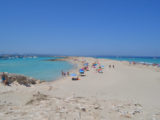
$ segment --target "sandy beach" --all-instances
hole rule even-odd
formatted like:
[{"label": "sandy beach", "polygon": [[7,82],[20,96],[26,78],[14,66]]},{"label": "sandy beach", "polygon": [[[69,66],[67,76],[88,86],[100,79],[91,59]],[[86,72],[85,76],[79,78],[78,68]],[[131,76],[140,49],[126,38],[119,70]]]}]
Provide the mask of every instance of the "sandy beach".
[{"label": "sandy beach", "polygon": [[[69,61],[75,64],[77,64],[77,68],[72,71],[78,74],[78,70],[83,66],[82,61],[85,61],[89,63],[89,71],[85,72],[86,76],[80,78],[80,80],[74,81],[71,80],[71,77],[64,77],[58,80],[51,82],[46,82],[34,85],[28,87],[14,83],[9,86],[5,86],[2,84],[0,84],[0,120],[160,120],[160,93],[159,95],[160,87],[160,68],[153,67],[149,66],[139,65],[131,65],[127,62],[123,62],[104,59],[97,59],[89,57],[70,57]],[[93,62],[97,62],[104,66],[103,73],[96,72],[96,69],[91,67]],[[114,65],[116,68],[109,68],[109,65]]]}]

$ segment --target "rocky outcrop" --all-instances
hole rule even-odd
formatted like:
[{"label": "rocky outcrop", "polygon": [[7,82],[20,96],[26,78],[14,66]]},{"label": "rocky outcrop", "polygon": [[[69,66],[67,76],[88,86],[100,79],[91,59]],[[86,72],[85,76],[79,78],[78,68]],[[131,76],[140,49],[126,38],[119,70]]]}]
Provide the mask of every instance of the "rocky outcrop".
[{"label": "rocky outcrop", "polygon": [[9,84],[11,84],[15,82],[19,83],[21,85],[29,86],[34,84],[41,83],[41,81],[39,80],[34,79],[34,78],[22,75],[15,74],[7,73],[8,79]]}]

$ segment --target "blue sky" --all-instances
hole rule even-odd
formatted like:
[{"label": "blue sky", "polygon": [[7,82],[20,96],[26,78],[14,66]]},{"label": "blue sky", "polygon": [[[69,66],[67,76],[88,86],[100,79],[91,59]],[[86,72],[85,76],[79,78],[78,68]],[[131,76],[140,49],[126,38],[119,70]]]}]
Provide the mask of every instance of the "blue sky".
[{"label": "blue sky", "polygon": [[36,53],[49,54],[72,55],[116,55],[151,56],[160,56],[160,0],[0,0],[0,53]]}]

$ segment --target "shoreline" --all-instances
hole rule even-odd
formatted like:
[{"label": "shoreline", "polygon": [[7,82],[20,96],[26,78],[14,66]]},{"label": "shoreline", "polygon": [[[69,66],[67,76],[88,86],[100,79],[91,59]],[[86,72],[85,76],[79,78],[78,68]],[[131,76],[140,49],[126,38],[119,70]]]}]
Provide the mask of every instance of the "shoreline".
[{"label": "shoreline", "polygon": [[[141,68],[145,67],[146,68],[151,69],[157,72],[159,72],[160,71],[160,67],[156,66],[154,66],[151,64],[147,64],[136,62],[134,65],[132,62],[132,64],[128,61],[123,61],[110,59],[104,58],[87,57],[76,57],[68,56],[70,57],[66,57],[61,59],[54,59],[44,60],[47,61],[54,61],[52,62],[57,61],[65,61],[73,65],[73,68],[68,71],[71,73],[78,73],[78,71],[82,66],[81,64],[80,66],[80,61],[76,62],[78,61],[75,62],[75,59],[81,58],[85,59],[86,58],[91,58],[96,60],[94,61],[100,60],[104,60],[112,62],[117,62],[125,64],[129,64],[127,65]],[[63,76],[59,76],[57,79],[49,81],[36,79],[30,76],[23,75],[23,74],[10,73],[6,72],[8,75],[9,73],[11,77],[12,75],[13,74],[13,75],[18,77],[21,76],[25,76],[23,77],[34,79],[36,81],[38,81],[38,83],[47,82],[47,83],[59,81],[59,80],[63,79]],[[1,72],[0,72],[1,75],[3,73]]]},{"label": "shoreline", "polygon": [[[132,62],[132,64],[128,61],[123,61],[110,59],[104,58],[87,57],[76,57],[68,56],[70,57],[66,57],[61,59],[54,59],[44,60],[47,61],[54,61],[52,62],[57,61],[65,61],[73,65],[73,68],[68,71],[71,73],[78,73],[78,71],[82,66],[82,64],[81,66],[79,62],[81,61],[76,62],[78,61],[75,62],[74,60],[80,58],[84,58],[82,59],[89,58],[95,59],[95,61],[98,60],[104,60],[112,62],[119,62],[125,64],[129,64],[127,65],[141,68],[145,67],[146,68],[151,69],[158,72],[160,71],[160,67],[156,66],[154,66],[151,64],[147,64],[136,62],[134,65]],[[37,83],[47,82],[49,83],[51,82],[55,82],[60,80],[63,79],[63,76],[59,76],[57,79],[49,81],[36,79],[30,76],[28,76],[21,74],[12,73],[10,73],[6,72],[6,73],[11,75],[12,77],[12,74],[15,76],[16,75],[17,77],[22,76],[26,77],[27,78],[31,78],[35,80],[36,81],[41,81]],[[0,72],[1,74],[3,73],[1,72]]]},{"label": "shoreline", "polygon": [[[53,119],[57,120],[64,119],[70,120],[74,119],[91,120],[98,120],[102,119],[107,120],[137,120],[141,119],[150,120],[158,120],[160,117],[160,94],[156,91],[160,91],[160,76],[159,71],[157,72],[149,67],[142,67],[138,65],[130,65],[126,62],[116,61],[104,59],[97,59],[90,57],[73,57],[68,60],[76,65],[77,63],[77,68],[72,71],[78,73],[84,62],[89,62],[89,71],[86,71],[86,76],[80,78],[80,80],[74,81],[69,77],[65,77],[54,81],[46,82],[39,84],[32,85],[28,87],[16,84],[12,84],[11,87],[8,87],[0,84],[0,106],[2,106],[0,110],[1,113],[0,116],[3,120],[18,119],[24,119],[29,120],[31,115],[34,120],[44,119],[45,120]],[[104,66],[103,73],[98,73],[95,68],[92,67],[92,63],[96,62]],[[114,65],[115,67],[110,68],[109,65]]]},{"label": "shoreline", "polygon": [[[68,59],[63,60],[73,65],[73,68],[68,71],[69,73],[78,71],[79,67],[78,66],[75,62],[72,61],[74,60]],[[64,80],[64,77],[61,75],[58,79],[50,81],[44,81],[50,83],[51,82],[52,83],[57,82],[61,80]],[[68,77],[67,75],[66,77]]]}]

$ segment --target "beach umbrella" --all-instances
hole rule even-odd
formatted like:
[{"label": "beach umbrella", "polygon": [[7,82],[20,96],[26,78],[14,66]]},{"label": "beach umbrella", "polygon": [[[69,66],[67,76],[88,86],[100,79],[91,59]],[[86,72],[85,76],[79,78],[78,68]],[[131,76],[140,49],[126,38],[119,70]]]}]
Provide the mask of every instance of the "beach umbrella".
[{"label": "beach umbrella", "polygon": [[81,73],[85,71],[82,69],[79,70],[80,74]]},{"label": "beach umbrella", "polygon": [[88,63],[85,63],[84,66],[88,66]]},{"label": "beach umbrella", "polygon": [[94,64],[94,66],[97,66],[97,64]]},{"label": "beach umbrella", "polygon": [[104,68],[103,64],[101,67],[102,68]]},{"label": "beach umbrella", "polygon": [[76,75],[78,74],[73,73],[69,76],[74,77],[78,76]]}]

